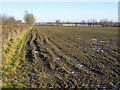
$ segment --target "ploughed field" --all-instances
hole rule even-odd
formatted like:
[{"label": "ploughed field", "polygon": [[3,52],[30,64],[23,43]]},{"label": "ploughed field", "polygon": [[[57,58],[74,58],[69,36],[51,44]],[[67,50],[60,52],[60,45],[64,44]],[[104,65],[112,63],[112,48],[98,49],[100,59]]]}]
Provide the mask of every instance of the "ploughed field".
[{"label": "ploughed field", "polygon": [[73,27],[53,26],[34,26],[27,37],[22,50],[22,59],[20,65],[17,70],[18,70],[16,79],[23,84],[23,87],[42,88],[79,88],[84,87],[103,88],[118,88],[120,84],[119,82],[120,80],[120,62],[118,58],[119,53],[117,44],[118,32],[118,28],[112,27]]}]

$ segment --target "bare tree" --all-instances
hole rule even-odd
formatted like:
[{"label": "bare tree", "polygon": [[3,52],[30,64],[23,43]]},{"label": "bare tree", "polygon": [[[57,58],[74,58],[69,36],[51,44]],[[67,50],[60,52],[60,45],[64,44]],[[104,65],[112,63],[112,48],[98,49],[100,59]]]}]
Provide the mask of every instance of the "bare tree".
[{"label": "bare tree", "polygon": [[92,21],[88,19],[87,23],[89,27],[90,26],[92,25]]},{"label": "bare tree", "polygon": [[100,21],[102,27],[104,27],[109,26],[107,24],[108,20],[106,19],[104,19]]},{"label": "bare tree", "polygon": [[35,20],[35,18],[33,14],[29,13],[26,11],[25,12],[24,19],[26,23],[31,25],[34,24]]},{"label": "bare tree", "polygon": [[96,23],[95,19],[91,19],[90,21],[92,26],[94,27],[95,25],[95,21]]},{"label": "bare tree", "polygon": [[94,23],[97,27],[97,23],[98,24],[96,19],[95,19]]},{"label": "bare tree", "polygon": [[56,22],[57,26],[60,24],[60,20],[56,19]]},{"label": "bare tree", "polygon": [[92,24],[93,22],[93,28],[95,24],[95,20],[93,18],[92,22],[93,20]]},{"label": "bare tree", "polygon": [[85,22],[86,24],[85,20],[82,20],[81,22],[83,25],[84,27]]}]

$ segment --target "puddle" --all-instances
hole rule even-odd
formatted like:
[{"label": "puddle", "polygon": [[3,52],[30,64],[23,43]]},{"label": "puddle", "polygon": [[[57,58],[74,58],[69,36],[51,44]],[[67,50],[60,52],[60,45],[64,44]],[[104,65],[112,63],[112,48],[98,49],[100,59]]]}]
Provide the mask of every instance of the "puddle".
[{"label": "puddle", "polygon": [[70,73],[78,75],[78,72],[73,71]]},{"label": "puddle", "polygon": [[107,87],[102,87],[104,89]]},{"label": "puddle", "polygon": [[83,65],[81,64],[76,64],[80,67],[83,67]]},{"label": "puddle", "polygon": [[102,41],[98,41],[104,43],[110,42],[108,41],[100,40]]},{"label": "puddle", "polygon": [[59,60],[62,58],[58,57],[56,58]]},{"label": "puddle", "polygon": [[77,38],[79,40],[82,38]]},{"label": "puddle", "polygon": [[41,52],[37,50],[35,50],[35,54],[36,52],[37,54]]},{"label": "puddle", "polygon": [[98,41],[98,39],[96,38],[91,39],[94,41]]},{"label": "puddle", "polygon": [[103,53],[106,51],[103,50],[99,50]]},{"label": "puddle", "polygon": [[97,87],[100,87],[100,85],[97,85]]},{"label": "puddle", "polygon": [[60,56],[55,59],[59,60],[63,58],[63,57]]},{"label": "puddle", "polygon": [[92,48],[92,50],[94,53],[99,52],[105,53],[104,52],[106,51],[102,49],[95,46],[96,47]]},{"label": "puddle", "polygon": [[61,76],[61,74],[58,74],[58,76]]},{"label": "puddle", "polygon": [[85,65],[80,62],[76,62],[77,66],[82,67]]},{"label": "puddle", "polygon": [[75,74],[75,72],[73,71],[70,73]]}]

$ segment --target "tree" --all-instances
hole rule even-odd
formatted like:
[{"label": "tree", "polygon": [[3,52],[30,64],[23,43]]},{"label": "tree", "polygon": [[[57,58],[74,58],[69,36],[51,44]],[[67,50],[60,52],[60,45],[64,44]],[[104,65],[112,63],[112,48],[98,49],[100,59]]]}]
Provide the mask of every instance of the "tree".
[{"label": "tree", "polygon": [[25,12],[24,19],[26,23],[31,25],[34,24],[35,20],[35,18],[33,14],[29,13],[26,11]]},{"label": "tree", "polygon": [[90,26],[92,25],[92,21],[88,19],[87,23],[89,27]]},{"label": "tree", "polygon": [[60,23],[60,20],[57,19],[56,21],[57,27]]},{"label": "tree", "polygon": [[98,25],[96,18],[94,23],[97,27],[97,23]]},{"label": "tree", "polygon": [[86,24],[85,20],[82,20],[81,22],[83,25],[84,27],[85,22]]},{"label": "tree", "polygon": [[95,19],[91,19],[93,27],[96,25],[97,25],[97,20]]},{"label": "tree", "polygon": [[93,28],[95,24],[95,20],[93,18],[92,22],[93,20]]},{"label": "tree", "polygon": [[107,27],[108,25],[107,24],[108,20],[106,19],[102,19],[100,22],[101,26],[103,27]]}]

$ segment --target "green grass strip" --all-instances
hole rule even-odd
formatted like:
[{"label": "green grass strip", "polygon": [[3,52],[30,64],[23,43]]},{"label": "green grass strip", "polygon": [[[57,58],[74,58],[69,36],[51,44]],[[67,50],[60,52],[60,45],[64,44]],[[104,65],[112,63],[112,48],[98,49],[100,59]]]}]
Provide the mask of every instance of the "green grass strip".
[{"label": "green grass strip", "polygon": [[3,56],[2,59],[2,68],[3,82],[3,87],[5,86],[6,88],[6,85],[4,85],[5,82],[4,81],[6,81],[7,78],[5,78],[11,74],[16,72],[16,68],[19,66],[20,62],[21,50],[23,45],[25,41],[26,36],[28,35],[31,30],[33,26],[32,26],[28,29],[27,29],[23,32],[15,39],[13,40],[15,41],[10,42],[12,41],[7,42],[6,45],[5,49],[2,51]]}]

